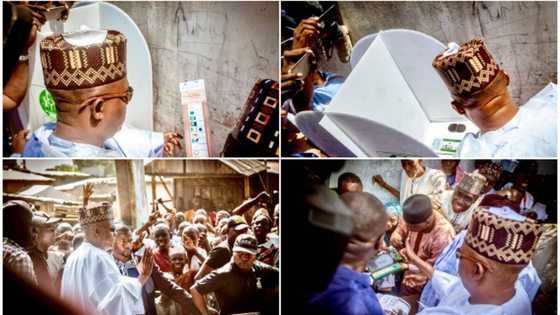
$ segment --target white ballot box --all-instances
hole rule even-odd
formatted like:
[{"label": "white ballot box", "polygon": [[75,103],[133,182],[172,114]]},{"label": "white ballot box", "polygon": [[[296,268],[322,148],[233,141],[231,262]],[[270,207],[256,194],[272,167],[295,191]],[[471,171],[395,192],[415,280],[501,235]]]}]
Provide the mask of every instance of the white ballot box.
[{"label": "white ballot box", "polygon": [[[394,29],[367,36],[367,40],[359,41],[353,52],[352,64],[355,64],[352,71],[324,113],[317,126],[307,126],[303,120],[310,121],[312,119],[299,119],[296,115],[296,122],[309,139],[330,155],[367,157],[372,156],[406,156],[429,157],[454,155],[462,138],[466,132],[476,132],[477,127],[465,118],[457,114],[451,107],[451,96],[444,83],[432,66],[432,59],[445,49],[444,45],[432,37],[416,31],[403,29]],[[321,147],[321,143],[336,143],[335,148]],[[308,129],[320,130],[320,132],[305,133]],[[327,142],[319,137],[333,138]]]}]

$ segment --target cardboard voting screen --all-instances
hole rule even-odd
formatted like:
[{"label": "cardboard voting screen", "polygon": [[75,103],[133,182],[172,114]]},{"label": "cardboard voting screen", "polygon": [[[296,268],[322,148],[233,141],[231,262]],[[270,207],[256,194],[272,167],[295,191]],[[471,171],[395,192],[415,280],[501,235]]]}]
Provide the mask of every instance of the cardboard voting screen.
[{"label": "cardboard voting screen", "polygon": [[[450,105],[451,99],[449,92],[431,64],[433,57],[445,49],[444,45],[430,36],[411,30],[388,30],[377,34],[348,77],[330,104],[319,124],[324,129],[356,156],[433,156],[454,154],[465,132],[475,130],[474,126],[453,111]],[[449,131],[451,123],[459,123],[465,125],[461,132]]]}]

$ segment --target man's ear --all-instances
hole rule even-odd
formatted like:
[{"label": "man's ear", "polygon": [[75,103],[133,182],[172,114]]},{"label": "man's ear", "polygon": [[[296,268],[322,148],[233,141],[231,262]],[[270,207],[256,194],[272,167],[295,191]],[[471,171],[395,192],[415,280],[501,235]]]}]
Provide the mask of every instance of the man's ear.
[{"label": "man's ear", "polygon": [[451,103],[451,107],[460,115],[465,115],[466,113],[466,111],[464,109],[457,101],[453,100]]},{"label": "man's ear", "polygon": [[105,103],[103,99],[99,98],[95,99],[95,101],[94,99],[90,105],[92,118],[96,120],[101,120],[105,117],[103,112]]},{"label": "man's ear", "polygon": [[486,269],[481,263],[477,262],[475,265],[475,270],[473,276],[474,279],[478,281],[481,281],[484,277],[487,270]]}]

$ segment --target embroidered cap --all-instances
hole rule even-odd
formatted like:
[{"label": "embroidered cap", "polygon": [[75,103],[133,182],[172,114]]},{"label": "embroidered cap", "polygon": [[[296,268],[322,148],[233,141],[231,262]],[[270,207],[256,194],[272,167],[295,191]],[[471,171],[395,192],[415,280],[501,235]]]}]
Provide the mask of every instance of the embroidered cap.
[{"label": "embroidered cap", "polygon": [[484,187],[486,182],[486,178],[476,172],[469,174],[465,174],[465,175],[458,184],[457,188],[474,195],[479,195]]},{"label": "embroidered cap", "polygon": [[86,206],[79,209],[79,221],[82,226],[86,226],[85,225],[103,221],[112,221],[113,219],[112,205],[108,202],[104,202],[100,204]]},{"label": "embroidered cap", "polygon": [[478,91],[482,90],[492,82],[496,77],[500,70],[498,65],[480,38],[479,37],[462,44],[457,52],[452,54],[446,55],[442,52],[436,56],[432,63],[434,67],[438,72],[452,94],[458,96],[468,96]]},{"label": "embroidered cap", "polygon": [[71,90],[96,87],[117,81],[126,77],[126,37],[118,31],[109,30],[104,40],[100,43],[81,46],[74,45],[65,40],[64,35],[62,34],[47,37],[40,42],[40,53],[45,85],[47,89]]},{"label": "embroidered cap", "polygon": [[541,227],[532,219],[527,219],[520,221],[505,217],[500,216],[483,208],[479,208],[475,212],[469,225],[465,242],[469,246],[478,253],[485,257],[503,264],[516,265],[528,265],[534,252],[539,238],[542,233]]}]

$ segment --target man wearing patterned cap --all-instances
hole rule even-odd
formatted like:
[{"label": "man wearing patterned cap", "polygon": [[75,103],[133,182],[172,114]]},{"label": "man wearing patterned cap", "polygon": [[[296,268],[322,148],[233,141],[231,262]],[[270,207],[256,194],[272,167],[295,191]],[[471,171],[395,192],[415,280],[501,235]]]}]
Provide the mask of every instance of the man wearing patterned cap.
[{"label": "man wearing patterned cap", "polygon": [[62,279],[61,294],[63,298],[75,304],[84,314],[100,314],[107,315],[118,314],[127,315],[144,314],[144,306],[142,298],[142,287],[151,276],[153,265],[153,255],[151,249],[146,249],[141,261],[137,266],[139,276],[134,278],[121,275],[113,257],[106,251],[112,247],[113,239],[112,209],[110,204],[104,203],[99,205],[85,206],[79,210],[80,223],[84,230],[86,240],[68,257]]},{"label": "man wearing patterned cap", "polygon": [[533,157],[547,157],[556,156],[556,128],[557,124],[556,103],[556,90],[555,85],[547,88],[531,99],[524,105],[519,107],[512,99],[507,89],[509,82],[509,76],[503,71],[485,46],[481,39],[474,39],[457,47],[448,49],[435,57],[433,64],[450,91],[453,99],[451,105],[459,114],[464,115],[481,129],[477,134],[470,133],[465,136],[457,154],[462,157],[498,157],[502,156]]},{"label": "man wearing patterned cap", "polygon": [[484,198],[479,209],[476,210],[467,231],[462,232],[438,259],[433,268],[411,252],[409,243],[405,254],[411,263],[415,265],[431,279],[421,295],[420,304],[426,307],[419,314],[499,314],[518,315],[531,314],[531,301],[539,287],[541,282],[531,264],[531,258],[541,233],[539,224],[518,214],[509,207],[507,199],[496,195],[491,195]]},{"label": "man wearing patterned cap", "polygon": [[486,162],[482,166],[478,168],[478,172],[485,177],[486,183],[484,187],[480,193],[484,195],[489,194],[493,194],[496,192],[494,186],[499,182],[502,172],[502,168],[500,165],[493,162]]},{"label": "man wearing patterned cap", "polygon": [[486,179],[475,171],[471,174],[465,174],[457,186],[452,190],[443,191],[441,198],[441,212],[452,225],[456,233],[466,229],[471,219],[472,215],[477,208],[481,200],[481,191],[485,185]]},{"label": "man wearing patterned cap", "polygon": [[55,157],[71,156],[78,157],[92,156],[103,157],[155,157],[173,153],[175,146],[180,146],[178,134],[172,133],[161,134],[147,131],[122,128],[125,119],[127,106],[133,96],[133,89],[128,83],[126,65],[126,36],[116,31],[89,31],[49,36],[39,43],[45,86],[55,99],[57,123],[48,123],[37,129],[26,145],[23,156],[36,157],[50,156]]}]

